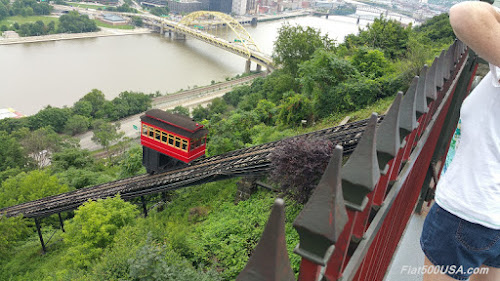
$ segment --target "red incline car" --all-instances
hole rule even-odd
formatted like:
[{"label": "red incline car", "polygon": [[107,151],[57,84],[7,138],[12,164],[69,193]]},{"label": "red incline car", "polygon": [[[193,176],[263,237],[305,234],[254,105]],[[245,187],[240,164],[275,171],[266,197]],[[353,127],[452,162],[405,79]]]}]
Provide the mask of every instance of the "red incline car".
[{"label": "red incline car", "polygon": [[141,144],[143,147],[143,164],[146,168],[147,172],[151,174],[167,171],[169,169],[185,165],[205,154],[206,140],[208,130],[190,118],[182,115],[168,113],[159,109],[151,109],[141,116],[141,126],[142,130],[141,137]]}]

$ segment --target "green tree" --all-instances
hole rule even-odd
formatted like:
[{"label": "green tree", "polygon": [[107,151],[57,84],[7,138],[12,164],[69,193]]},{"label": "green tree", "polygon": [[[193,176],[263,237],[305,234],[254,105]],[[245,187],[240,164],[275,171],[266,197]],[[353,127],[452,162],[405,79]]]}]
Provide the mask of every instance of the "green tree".
[{"label": "green tree", "polygon": [[189,109],[185,107],[181,106],[176,106],[176,107],[170,110],[168,110],[166,111],[175,114],[182,115],[188,117],[190,117],[189,113]]},{"label": "green tree", "polygon": [[299,84],[295,78],[289,73],[280,70],[276,70],[266,77],[259,92],[262,92],[265,98],[276,104],[278,104],[282,98],[283,94],[291,90],[299,90]]},{"label": "green tree", "polygon": [[0,120],[0,131],[4,131],[8,133],[11,133],[24,127],[29,127],[29,119],[27,118],[7,118]]},{"label": "green tree", "polygon": [[153,7],[150,11],[151,14],[161,17],[161,16],[168,15],[169,13],[169,8],[167,7]]},{"label": "green tree", "polygon": [[143,21],[141,17],[134,16],[133,18],[132,16],[132,22],[134,26],[141,27],[143,26]]},{"label": "green tree", "polygon": [[302,124],[302,120],[305,120],[308,124],[313,118],[313,113],[312,102],[308,98],[303,95],[297,94],[290,92],[287,98],[282,103],[278,117],[278,121],[285,126],[298,126]]},{"label": "green tree", "polygon": [[104,249],[109,245],[117,231],[122,227],[132,222],[139,213],[136,207],[130,203],[123,201],[119,195],[112,198],[102,199],[95,201],[90,200],[78,208],[75,212],[75,216],[66,225],[66,231],[63,235],[64,241],[68,246],[66,261],[69,266],[79,268],[88,268],[94,260],[102,254]]},{"label": "green tree", "polygon": [[83,103],[77,106],[77,103],[83,102],[87,102],[91,105],[90,116],[96,118],[103,117],[101,116],[97,116],[97,112],[103,108],[105,103],[107,102],[104,95],[101,90],[93,89],[88,93],[76,103],[75,103],[74,107],[75,113],[89,117],[84,113],[87,113],[89,109],[88,108],[88,104]]},{"label": "green tree", "polygon": [[402,58],[405,54],[407,48],[407,44],[410,32],[412,28],[411,25],[407,27],[403,27],[400,22],[394,20],[390,20],[381,16],[380,18],[374,20],[374,22],[368,25],[365,30],[360,30],[358,35],[351,34],[345,37],[345,43],[349,48],[365,46],[374,49],[380,49],[384,51],[385,56],[391,59]]},{"label": "green tree", "polygon": [[27,154],[25,154],[24,150],[16,139],[8,134],[4,131],[0,131],[0,172],[6,171],[6,170],[14,168],[23,168],[28,162]]},{"label": "green tree", "polygon": [[333,113],[338,113],[361,108],[376,101],[382,94],[380,84],[376,81],[362,76],[355,79],[350,79],[341,83],[324,94],[319,96],[318,97],[314,104],[315,112],[321,117],[325,117]]},{"label": "green tree", "polygon": [[208,281],[221,281],[221,278],[215,271],[211,270],[207,272],[199,271],[185,265],[181,266],[174,264],[168,264],[164,257],[165,255],[165,250],[148,237],[144,246],[141,247],[137,252],[134,258],[130,259],[129,258],[130,270],[129,274],[133,281],[170,281],[185,280]]},{"label": "green tree", "polygon": [[340,58],[332,52],[324,50],[319,50],[314,53],[311,59],[301,64],[299,70],[299,80],[303,87],[303,93],[308,97],[312,99],[317,99],[317,96],[326,92],[331,88],[344,81],[350,78],[358,76],[359,74],[355,67],[348,61],[342,58]]},{"label": "green tree", "polygon": [[93,135],[91,139],[96,143],[104,147],[106,151],[110,158],[112,157],[109,153],[109,148],[112,143],[119,140],[123,137],[124,133],[119,131],[120,125],[117,121],[115,124],[99,119],[93,123]]},{"label": "green tree", "polygon": [[203,121],[204,119],[208,119],[210,115],[210,113],[209,109],[200,105],[196,106],[198,107],[193,108],[192,113],[193,119],[197,121]]},{"label": "green tree", "polygon": [[79,134],[85,132],[89,129],[90,123],[90,122],[89,118],[81,115],[72,115],[67,121],[65,125],[64,131],[68,134],[73,135]]},{"label": "green tree", "polygon": [[254,111],[259,121],[267,125],[274,125],[276,117],[278,113],[278,109],[276,105],[270,101],[263,99],[258,102],[257,106]]},{"label": "green tree", "polygon": [[93,105],[91,101],[87,99],[88,100],[84,100],[83,98],[76,102],[75,102],[72,109],[75,115],[80,115],[86,117],[92,117],[96,114],[95,113],[93,109]]},{"label": "green tree", "polygon": [[[107,103],[103,103],[106,113],[112,120],[117,120],[121,118],[146,111],[147,109],[151,107],[151,97],[142,93],[132,92],[125,91],[120,93],[118,97],[114,98],[111,102],[111,104],[107,104],[109,107],[105,107]],[[114,106],[110,106],[112,104]]]},{"label": "green tree", "polygon": [[422,34],[428,39],[424,41],[426,45],[432,45],[437,44],[441,45],[445,44],[447,45],[452,43],[455,38],[454,33],[449,21],[449,13],[444,13],[429,19],[419,26],[415,27],[414,31],[418,33]]},{"label": "green tree", "polygon": [[49,196],[71,191],[67,185],[61,185],[56,176],[52,176],[46,171],[39,171],[37,170],[26,173],[23,172],[13,177],[11,177],[5,180],[0,187],[0,208],[2,208],[34,200]]},{"label": "green tree", "polygon": [[66,148],[61,151],[53,154],[51,161],[51,167],[53,171],[57,172],[61,172],[66,170],[72,167],[79,169],[88,168],[92,167],[94,164],[94,160],[89,151],[88,150],[84,150],[77,148]]},{"label": "green tree", "polygon": [[103,171],[92,168],[76,168],[71,165],[68,169],[57,173],[56,176],[59,178],[61,182],[73,188],[78,189],[86,187],[93,186],[100,184],[105,183],[116,180],[116,177],[108,174]]},{"label": "green tree", "polygon": [[274,48],[273,59],[277,65],[282,66],[283,70],[290,73],[295,76],[298,70],[298,65],[303,62],[309,60],[314,52],[318,49],[323,48],[329,50],[334,50],[334,40],[329,39],[327,35],[321,36],[320,31],[310,27],[303,27],[299,25],[293,26],[285,23],[279,30],[277,39],[274,44]]},{"label": "green tree", "polygon": [[[251,87],[247,85],[243,85],[232,89],[230,92],[226,93],[223,97],[224,101],[229,105],[236,107],[243,97],[251,93],[252,91]],[[260,78],[255,79],[259,80]],[[254,79],[254,83],[256,83]]]},{"label": "green tree", "polygon": [[226,102],[221,98],[214,98],[208,106],[209,109],[211,114],[220,114],[224,113],[227,109],[228,107]]},{"label": "green tree", "polygon": [[70,12],[70,13],[63,15],[59,18],[58,33],[74,33],[93,32],[99,30],[95,22],[89,19],[88,15],[81,15],[75,11]]},{"label": "green tree", "polygon": [[29,226],[29,222],[21,216],[8,218],[3,215],[0,219],[0,260],[7,258],[11,255],[18,241],[27,237],[31,232]]},{"label": "green tree", "polygon": [[124,178],[133,176],[145,173],[145,170],[142,164],[142,160],[143,154],[141,146],[135,146],[131,148],[124,154],[123,159],[120,164],[120,177]]},{"label": "green tree", "polygon": [[385,57],[383,52],[379,50],[370,49],[365,47],[361,47],[355,49],[353,54],[350,60],[352,64],[356,67],[358,71],[366,77],[371,78],[379,78],[391,72],[392,73],[391,64]]},{"label": "green tree", "polygon": [[8,9],[4,3],[0,1],[0,21],[7,17],[8,15],[9,17],[9,11]]},{"label": "green tree", "polygon": [[48,106],[41,110],[36,114],[27,118],[29,118],[29,125],[31,130],[36,130],[45,127],[51,126],[56,132],[61,133],[63,132],[67,121],[70,117],[71,113],[70,109],[66,108],[59,108]]},{"label": "green tree", "polygon": [[38,168],[40,169],[50,164],[51,154],[60,150],[63,146],[64,142],[61,136],[56,133],[51,127],[45,127],[33,131],[21,130],[17,132],[19,138],[22,139],[21,142],[24,148],[28,155],[34,159]]}]

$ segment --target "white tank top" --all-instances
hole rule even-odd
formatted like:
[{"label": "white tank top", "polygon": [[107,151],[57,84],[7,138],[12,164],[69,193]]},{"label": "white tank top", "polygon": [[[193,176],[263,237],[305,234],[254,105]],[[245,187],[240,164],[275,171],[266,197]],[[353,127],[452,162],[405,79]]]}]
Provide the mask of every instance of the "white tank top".
[{"label": "white tank top", "polygon": [[500,88],[498,68],[490,65],[490,71],[466,99],[463,103],[460,114],[461,122],[461,129],[460,144],[448,169],[440,179],[438,183],[435,200],[444,209],[457,216],[470,222],[475,223],[494,229],[500,229]]}]

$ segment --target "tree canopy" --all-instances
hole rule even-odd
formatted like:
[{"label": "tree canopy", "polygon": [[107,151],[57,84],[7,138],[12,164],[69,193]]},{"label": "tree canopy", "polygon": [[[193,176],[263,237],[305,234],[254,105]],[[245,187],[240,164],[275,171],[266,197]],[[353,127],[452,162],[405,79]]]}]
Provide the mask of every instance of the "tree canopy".
[{"label": "tree canopy", "polygon": [[312,55],[317,49],[322,48],[328,50],[332,50],[334,47],[334,41],[330,39],[327,35],[321,36],[320,31],[310,27],[304,27],[299,25],[293,26],[285,23],[279,30],[278,34],[279,34],[274,44],[273,58],[276,64],[283,67],[282,68],[293,75],[297,73],[299,64],[310,59]]},{"label": "tree canopy", "polygon": [[94,201],[89,200],[77,209],[74,217],[66,226],[66,231],[64,235],[64,242],[72,246],[67,253],[67,263],[74,267],[79,267],[84,268],[90,265],[93,259],[97,257],[102,253],[104,249],[113,239],[114,234],[123,226],[133,221],[139,212],[135,206],[130,203],[123,201],[118,194],[114,198],[101,199]]},{"label": "tree canopy", "polygon": [[89,19],[88,15],[81,15],[77,12],[73,12],[63,15],[59,18],[58,33],[74,33],[93,32],[99,30],[95,22]]},{"label": "tree canopy", "polygon": [[2,208],[30,201],[53,195],[59,194],[65,192],[70,191],[70,188],[66,185],[61,185],[56,176],[51,176],[49,172],[35,170],[27,173],[23,172],[13,177],[7,179],[0,185],[0,208]]}]

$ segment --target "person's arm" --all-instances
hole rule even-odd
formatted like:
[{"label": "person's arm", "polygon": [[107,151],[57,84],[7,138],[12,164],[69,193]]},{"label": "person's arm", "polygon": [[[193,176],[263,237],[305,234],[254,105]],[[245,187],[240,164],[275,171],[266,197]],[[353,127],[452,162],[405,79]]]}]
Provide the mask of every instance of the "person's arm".
[{"label": "person's arm", "polygon": [[500,15],[490,4],[483,2],[463,2],[453,6],[449,12],[451,25],[457,37],[472,49],[479,55],[487,61],[497,66],[500,66]]}]

